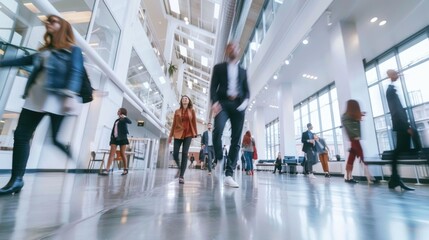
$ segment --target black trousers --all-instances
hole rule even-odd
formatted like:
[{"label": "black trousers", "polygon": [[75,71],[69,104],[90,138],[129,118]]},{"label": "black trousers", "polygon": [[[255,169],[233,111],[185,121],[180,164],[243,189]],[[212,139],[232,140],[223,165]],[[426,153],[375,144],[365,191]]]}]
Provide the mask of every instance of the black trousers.
[{"label": "black trousers", "polygon": [[396,131],[396,146],[393,153],[392,160],[392,174],[391,178],[395,178],[400,176],[399,175],[397,164],[399,154],[401,153],[410,151],[410,147],[411,137],[407,131],[406,130],[404,131]]},{"label": "black trousers", "polygon": [[[187,158],[190,145],[191,145],[192,137],[186,137],[188,138],[180,139],[174,139],[173,154],[173,158],[175,161],[177,165],[180,170],[180,177],[183,178],[185,172],[187,167],[187,163],[188,159]],[[182,151],[182,155],[181,162],[179,162],[179,151],[182,144],[183,144]]]},{"label": "black trousers", "polygon": [[45,115],[49,115],[51,119],[51,125],[53,142],[55,146],[56,146],[70,157],[70,152],[68,148],[57,140],[57,135],[62,123],[64,116],[50,113],[36,112],[26,109],[22,109],[18,122],[17,127],[14,133],[14,140],[12,170],[12,177],[21,177],[24,175],[27,163],[29,157],[30,147],[30,141],[32,138],[36,128]]},{"label": "black trousers", "polygon": [[225,176],[232,176],[237,163],[240,146],[239,144],[241,137],[245,114],[245,110],[243,111],[238,111],[237,108],[241,103],[237,101],[232,101],[226,100],[220,102],[222,109],[215,117],[214,122],[213,141],[216,159],[219,163],[219,160],[223,159],[222,140],[222,136],[226,123],[229,119],[231,123],[231,142],[225,170]]}]

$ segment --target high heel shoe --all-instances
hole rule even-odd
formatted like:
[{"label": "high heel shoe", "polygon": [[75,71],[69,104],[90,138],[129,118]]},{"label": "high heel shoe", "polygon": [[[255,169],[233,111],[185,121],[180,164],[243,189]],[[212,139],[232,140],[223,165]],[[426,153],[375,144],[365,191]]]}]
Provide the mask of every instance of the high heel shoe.
[{"label": "high heel shoe", "polygon": [[416,189],[409,187],[402,182],[402,180],[390,180],[388,183],[388,187],[391,189],[393,189],[399,186],[401,187],[401,189],[409,191],[413,191]]},{"label": "high heel shoe", "polygon": [[128,174],[128,169],[124,168],[123,172],[120,174],[123,176]]},{"label": "high heel shoe", "polygon": [[19,193],[24,185],[23,178],[21,177],[16,177],[15,179],[10,181],[6,186],[0,189],[0,195],[5,195]]}]

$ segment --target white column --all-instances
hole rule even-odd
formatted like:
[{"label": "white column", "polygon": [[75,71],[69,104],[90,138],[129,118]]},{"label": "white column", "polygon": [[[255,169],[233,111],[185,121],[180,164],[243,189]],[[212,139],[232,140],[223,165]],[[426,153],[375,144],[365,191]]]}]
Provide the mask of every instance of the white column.
[{"label": "white column", "polygon": [[259,159],[266,159],[266,153],[265,148],[266,144],[265,129],[264,107],[260,106],[256,107],[254,112],[252,113],[251,118],[248,118],[251,123],[250,130],[255,140]]},{"label": "white column", "polygon": [[280,84],[277,94],[279,110],[279,120],[280,142],[280,150],[283,156],[287,155],[288,156],[297,156],[296,150],[295,143],[294,135],[295,137],[294,128],[294,115],[292,91],[292,84],[287,82]]},{"label": "white column", "polygon": [[[378,157],[378,153],[375,129],[374,127],[373,118],[368,90],[362,58],[357,30],[354,22],[341,22],[332,28],[331,37],[331,72],[337,89],[339,105],[341,115],[345,111],[347,99],[356,99],[360,104],[361,110],[367,112],[361,125],[362,137],[361,143],[363,148],[365,157]],[[350,146],[347,136],[344,133],[343,137],[345,154]]]}]

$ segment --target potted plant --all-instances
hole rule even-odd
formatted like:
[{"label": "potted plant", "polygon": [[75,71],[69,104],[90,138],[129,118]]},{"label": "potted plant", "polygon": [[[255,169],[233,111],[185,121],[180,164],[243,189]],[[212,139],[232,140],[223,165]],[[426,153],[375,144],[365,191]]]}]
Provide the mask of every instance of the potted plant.
[{"label": "potted plant", "polygon": [[168,72],[170,78],[178,69],[176,65],[172,64],[172,62],[169,63]]}]

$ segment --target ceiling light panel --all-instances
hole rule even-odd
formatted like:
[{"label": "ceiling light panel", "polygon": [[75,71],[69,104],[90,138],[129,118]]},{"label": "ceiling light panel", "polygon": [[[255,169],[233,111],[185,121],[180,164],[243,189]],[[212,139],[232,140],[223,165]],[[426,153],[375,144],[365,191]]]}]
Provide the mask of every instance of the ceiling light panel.
[{"label": "ceiling light panel", "polygon": [[185,47],[181,45],[179,45],[180,54],[185,57],[189,56],[187,55],[187,51],[186,47]]},{"label": "ceiling light panel", "polygon": [[188,44],[189,48],[194,49],[194,41],[190,40],[188,40]]},{"label": "ceiling light panel", "polygon": [[215,3],[214,10],[214,18],[217,19],[219,18],[220,9],[220,5],[217,3]]},{"label": "ceiling light panel", "polygon": [[171,11],[176,12],[174,13],[180,14],[180,12],[179,1],[177,0],[169,0],[170,6]]},{"label": "ceiling light panel", "polygon": [[208,67],[208,60],[205,56],[201,56],[201,64],[206,67]]}]

